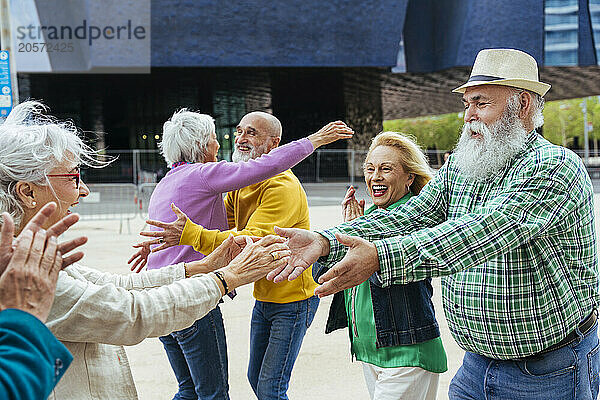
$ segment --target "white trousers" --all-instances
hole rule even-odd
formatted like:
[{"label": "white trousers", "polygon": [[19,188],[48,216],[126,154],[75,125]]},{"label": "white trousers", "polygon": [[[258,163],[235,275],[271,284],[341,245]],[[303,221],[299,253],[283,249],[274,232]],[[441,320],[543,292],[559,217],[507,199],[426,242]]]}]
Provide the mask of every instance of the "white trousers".
[{"label": "white trousers", "polygon": [[368,390],[372,400],[436,400],[440,374],[427,371],[419,367],[382,368],[374,365],[362,362],[363,370]]}]

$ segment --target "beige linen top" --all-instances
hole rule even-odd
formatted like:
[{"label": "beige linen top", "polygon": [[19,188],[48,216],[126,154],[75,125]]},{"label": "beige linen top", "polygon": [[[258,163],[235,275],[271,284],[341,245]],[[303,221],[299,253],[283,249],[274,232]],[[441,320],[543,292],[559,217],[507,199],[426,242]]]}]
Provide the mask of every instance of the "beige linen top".
[{"label": "beige linen top", "polygon": [[183,264],[179,264],[136,274],[121,275],[101,272],[75,263],[59,273],[55,297],[46,325],[69,350],[74,358],[72,363],[50,396],[50,400],[81,399],[138,399],[137,393],[123,345],[134,345],[149,337],[157,337],[188,327],[215,307],[221,297],[221,292],[216,282],[210,276],[202,275],[186,279]]}]

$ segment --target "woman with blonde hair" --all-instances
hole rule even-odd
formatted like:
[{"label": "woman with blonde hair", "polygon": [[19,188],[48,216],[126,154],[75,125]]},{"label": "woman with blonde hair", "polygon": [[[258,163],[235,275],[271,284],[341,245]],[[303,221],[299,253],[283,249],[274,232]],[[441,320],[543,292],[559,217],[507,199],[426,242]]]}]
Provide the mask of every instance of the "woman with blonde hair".
[{"label": "woman with blonde hair", "polygon": [[[436,398],[439,379],[439,374],[447,370],[446,356],[441,340],[432,300],[433,291],[430,279],[403,285],[393,285],[383,289],[376,273],[369,280],[355,287],[336,294],[332,302],[326,327],[326,333],[345,327],[349,328],[352,355],[363,362],[363,370],[371,399],[415,399],[432,400]],[[419,193],[432,177],[426,157],[414,140],[404,134],[395,132],[382,132],[373,139],[364,163],[364,173],[367,190],[374,204],[365,211],[364,200],[358,201],[355,197],[355,189],[350,186],[342,203],[342,213],[345,222],[378,209],[390,210],[403,205]]]}]

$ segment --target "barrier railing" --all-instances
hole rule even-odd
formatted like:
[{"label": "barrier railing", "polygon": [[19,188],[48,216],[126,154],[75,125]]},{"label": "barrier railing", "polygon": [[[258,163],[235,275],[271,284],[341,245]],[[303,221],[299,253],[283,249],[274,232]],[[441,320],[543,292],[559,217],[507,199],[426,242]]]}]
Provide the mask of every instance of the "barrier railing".
[{"label": "barrier railing", "polygon": [[[100,169],[90,169],[82,171],[82,176],[91,191],[89,196],[80,200],[80,206],[75,210],[81,215],[83,220],[120,220],[119,233],[123,228],[123,222],[127,222],[128,230],[130,231],[129,221],[137,217],[147,218],[149,200],[156,185],[168,171],[167,167],[158,150],[126,150],[124,151],[109,151],[105,153],[116,158],[110,166]],[[364,179],[362,166],[367,152],[349,149],[322,149],[315,152],[292,169],[303,183],[341,182],[354,185]],[[600,191],[600,152],[590,151],[587,168],[595,187]],[[443,163],[444,151],[426,151],[431,168],[437,170]],[[576,151],[577,154],[583,158],[583,152]]]},{"label": "barrier railing", "polygon": [[122,233],[123,221],[127,221],[128,230],[130,231],[129,221],[135,218],[138,214],[138,210],[136,202],[138,190],[135,184],[127,183],[110,183],[106,184],[87,184],[90,191],[89,195],[80,199],[80,203],[76,210],[81,216],[82,220],[120,220],[119,232]]},{"label": "barrier railing", "polygon": [[157,183],[144,183],[139,185],[138,186],[138,213],[143,219],[147,219],[148,215],[148,205],[151,196],[155,187],[156,187]]}]

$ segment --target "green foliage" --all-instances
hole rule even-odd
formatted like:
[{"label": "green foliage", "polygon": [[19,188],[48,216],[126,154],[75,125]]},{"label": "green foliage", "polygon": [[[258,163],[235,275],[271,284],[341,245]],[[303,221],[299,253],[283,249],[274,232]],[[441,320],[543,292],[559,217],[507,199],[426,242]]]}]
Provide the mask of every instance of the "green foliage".
[{"label": "green foliage", "polygon": [[462,113],[453,113],[451,114],[446,114],[430,117],[424,117],[383,121],[383,127],[385,131],[393,131],[411,134],[416,137],[418,144],[424,148],[442,150],[452,149],[455,145],[458,139],[463,122],[462,119]]},{"label": "green foliage", "polygon": [[[411,134],[416,137],[417,141],[422,147],[427,149],[446,150],[454,148],[460,134],[463,122],[463,113],[453,113],[434,116],[384,121],[383,126],[385,131],[397,131]],[[550,142],[572,148],[583,148],[584,142],[582,103],[584,99],[575,99],[547,102],[544,111],[544,121],[543,134]],[[598,143],[600,139],[600,107],[599,96],[587,97],[587,119],[593,126],[593,130],[589,132],[590,146],[593,150],[599,149]]]},{"label": "green foliage", "polygon": [[[551,142],[573,148],[584,148],[584,142],[583,119],[582,104],[585,99],[576,99],[556,101],[547,103],[544,110],[544,116],[545,122],[543,132],[544,136]],[[592,123],[593,130],[589,132],[589,138],[592,142],[593,148],[597,148],[596,140],[600,139],[600,105],[598,101],[598,97],[587,97],[587,121]]]}]

